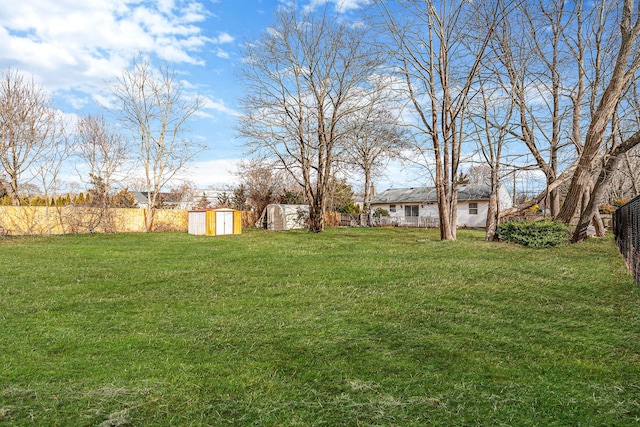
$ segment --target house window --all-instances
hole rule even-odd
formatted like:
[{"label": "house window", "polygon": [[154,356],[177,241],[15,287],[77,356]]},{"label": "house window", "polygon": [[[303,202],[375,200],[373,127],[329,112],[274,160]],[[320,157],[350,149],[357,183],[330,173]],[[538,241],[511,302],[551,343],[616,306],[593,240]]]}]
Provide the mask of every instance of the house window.
[{"label": "house window", "polygon": [[476,202],[470,202],[469,205],[469,215],[477,215],[478,213],[478,203]]},{"label": "house window", "polygon": [[390,205],[389,207],[389,211],[392,212],[396,212],[396,205]]},{"label": "house window", "polygon": [[418,217],[419,215],[419,206],[417,205],[405,205],[405,217]]}]

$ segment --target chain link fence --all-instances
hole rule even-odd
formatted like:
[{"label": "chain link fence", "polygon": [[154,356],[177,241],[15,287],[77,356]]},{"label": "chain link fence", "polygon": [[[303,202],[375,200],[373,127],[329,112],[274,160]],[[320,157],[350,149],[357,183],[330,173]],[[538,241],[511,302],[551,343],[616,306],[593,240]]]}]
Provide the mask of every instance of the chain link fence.
[{"label": "chain link fence", "polygon": [[640,196],[635,198],[615,211],[613,218],[613,226],[616,243],[632,274],[637,284],[640,286]]}]

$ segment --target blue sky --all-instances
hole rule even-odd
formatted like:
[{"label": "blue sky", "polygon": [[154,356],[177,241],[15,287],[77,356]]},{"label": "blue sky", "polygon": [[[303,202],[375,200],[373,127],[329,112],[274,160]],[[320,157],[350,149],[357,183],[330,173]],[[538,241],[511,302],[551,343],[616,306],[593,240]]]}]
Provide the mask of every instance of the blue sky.
[{"label": "blue sky", "polygon": [[[70,117],[103,111],[97,105],[108,105],[110,93],[106,82],[113,82],[129,66],[134,55],[141,53],[166,62],[178,72],[188,90],[197,92],[206,99],[206,105],[191,124],[191,138],[209,147],[192,164],[186,177],[202,187],[220,184],[233,184],[234,163],[243,156],[243,149],[234,130],[242,88],[236,71],[241,62],[242,44],[259,36],[272,21],[274,11],[285,2],[281,0],[164,0],[154,1],[132,0],[0,0],[0,69],[5,71],[10,67],[31,76],[47,90],[57,108]],[[298,3],[299,7],[313,7],[330,2],[341,13],[357,13],[358,8],[370,0],[305,0]],[[394,184],[381,182],[383,188]]]}]

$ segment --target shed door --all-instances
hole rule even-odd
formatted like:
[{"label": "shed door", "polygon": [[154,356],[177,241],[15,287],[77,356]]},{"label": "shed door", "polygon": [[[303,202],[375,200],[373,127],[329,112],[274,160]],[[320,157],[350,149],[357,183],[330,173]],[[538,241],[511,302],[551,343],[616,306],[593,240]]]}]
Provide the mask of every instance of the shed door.
[{"label": "shed door", "polygon": [[284,209],[279,205],[272,205],[268,207],[268,230],[274,230],[279,231],[283,230],[285,225],[283,220],[284,216]]},{"label": "shed door", "polygon": [[233,234],[233,212],[216,212],[216,235]]}]

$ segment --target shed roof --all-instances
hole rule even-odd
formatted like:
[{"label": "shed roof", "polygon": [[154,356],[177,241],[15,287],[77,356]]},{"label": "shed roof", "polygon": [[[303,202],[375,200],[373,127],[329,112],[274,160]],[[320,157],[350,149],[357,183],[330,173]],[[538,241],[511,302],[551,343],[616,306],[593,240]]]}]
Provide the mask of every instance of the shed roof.
[{"label": "shed roof", "polygon": [[[437,201],[436,187],[416,187],[410,188],[390,189],[383,192],[373,198],[370,203],[375,204],[406,203],[416,203],[433,202]],[[458,186],[458,200],[488,200],[491,192],[490,186],[486,185],[479,185],[463,184]]]},{"label": "shed roof", "polygon": [[201,208],[197,209],[192,209],[187,212],[206,212],[210,211],[223,212],[233,212],[237,211],[237,210],[230,208]]}]

